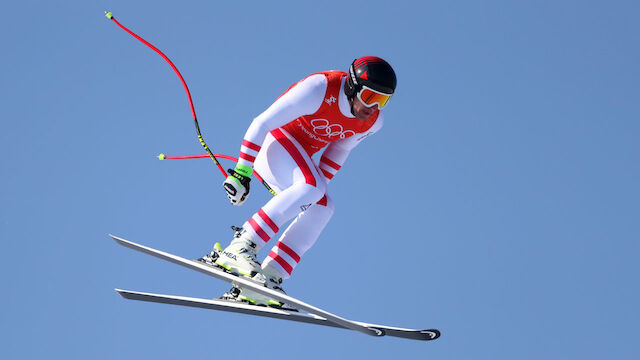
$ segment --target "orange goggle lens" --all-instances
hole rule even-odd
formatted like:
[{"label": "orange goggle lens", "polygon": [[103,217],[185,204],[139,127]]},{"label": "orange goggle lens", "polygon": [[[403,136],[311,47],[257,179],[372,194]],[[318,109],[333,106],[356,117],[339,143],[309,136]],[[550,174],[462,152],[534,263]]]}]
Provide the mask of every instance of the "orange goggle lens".
[{"label": "orange goggle lens", "polygon": [[361,91],[358,93],[358,97],[365,106],[371,107],[377,104],[379,109],[382,109],[388,102],[392,95],[390,94],[381,93],[367,87],[363,87]]}]

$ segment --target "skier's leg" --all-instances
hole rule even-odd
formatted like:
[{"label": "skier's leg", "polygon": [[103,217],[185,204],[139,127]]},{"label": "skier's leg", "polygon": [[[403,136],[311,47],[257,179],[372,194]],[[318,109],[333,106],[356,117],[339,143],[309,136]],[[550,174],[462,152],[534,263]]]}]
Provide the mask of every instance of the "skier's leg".
[{"label": "skier's leg", "polygon": [[220,255],[215,263],[231,272],[251,277],[260,271],[260,265],[256,259],[256,254],[279,230],[282,225],[305,209],[323,198],[326,191],[326,184],[323,177],[319,173],[315,164],[299,143],[286,132],[278,129],[273,131],[267,138],[254,164],[256,169],[271,186],[280,191],[247,221],[231,243]]},{"label": "skier's leg", "polygon": [[271,141],[268,145],[267,151],[256,159],[255,166],[269,184],[273,183],[280,191],[246,222],[243,227],[260,247],[267,243],[272,236],[279,231],[280,226],[293,218],[306,208],[322,199],[327,191],[326,183],[313,161],[298,142],[284,131],[279,129],[273,131],[271,135],[275,141]]},{"label": "skier's leg", "polygon": [[[325,196],[317,203],[312,205],[304,211],[300,213],[283,234],[262,264],[261,274],[255,276],[254,280],[260,275],[260,280],[265,282],[266,286],[284,293],[282,286],[283,279],[289,278],[293,270],[300,260],[301,256],[313,245],[332,216],[334,208],[331,197]],[[247,289],[235,290],[237,298],[255,304],[262,304],[291,310],[295,310],[285,304]]]},{"label": "skier's leg", "polygon": [[273,273],[273,271],[266,271],[267,268],[272,268],[276,270],[280,277],[286,279],[290,277],[292,272],[306,251],[311,248],[332,216],[334,211],[334,204],[330,197],[326,196],[323,200],[313,205],[303,212],[298,215],[296,219],[292,222],[282,235],[262,264],[263,273]]}]

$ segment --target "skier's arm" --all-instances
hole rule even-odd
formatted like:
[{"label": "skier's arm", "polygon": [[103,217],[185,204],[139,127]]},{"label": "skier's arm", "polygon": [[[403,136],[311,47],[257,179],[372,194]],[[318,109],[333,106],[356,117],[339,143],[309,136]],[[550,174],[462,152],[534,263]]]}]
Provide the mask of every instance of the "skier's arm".
[{"label": "skier's arm", "polygon": [[253,164],[264,140],[269,132],[286,124],[301,116],[314,113],[320,108],[326,92],[327,84],[326,77],[320,73],[308,77],[295,85],[279,98],[266,110],[254,119],[247,131],[242,142],[238,163],[234,169],[229,171],[230,176],[226,178],[223,186],[231,203],[235,205],[241,205],[247,199],[250,189],[249,183],[253,170]]},{"label": "skier's arm", "polygon": [[297,84],[279,98],[266,110],[255,118],[249,127],[244,137],[241,148],[238,164],[252,168],[256,157],[267,134],[272,130],[280,127],[292,121],[301,116],[315,113],[320,108],[326,92],[327,82],[325,75],[317,74],[308,77]]},{"label": "skier's arm", "polygon": [[378,131],[382,126],[384,121],[382,113],[380,113],[376,122],[367,132],[355,135],[348,138],[330,143],[323,153],[320,160],[319,167],[324,176],[327,183],[333,178],[343,165],[350,153],[352,149],[356,147],[362,140]]}]

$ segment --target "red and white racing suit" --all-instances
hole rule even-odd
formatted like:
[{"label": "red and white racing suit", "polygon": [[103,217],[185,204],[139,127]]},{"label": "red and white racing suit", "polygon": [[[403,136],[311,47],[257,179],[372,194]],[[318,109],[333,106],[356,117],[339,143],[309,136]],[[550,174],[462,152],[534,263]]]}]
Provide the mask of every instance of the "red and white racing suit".
[{"label": "red and white racing suit", "polygon": [[[349,103],[343,89],[347,74],[340,71],[328,71],[311,75],[292,86],[265,111],[254,119],[243,138],[238,164],[254,167],[277,194],[242,226],[262,248],[278,231],[280,227],[292,218],[297,217],[284,232],[263,263],[278,270],[287,279],[304,253],[313,245],[333,214],[334,205],[327,191],[327,185],[341,167],[351,150],[366,137],[378,131],[383,125],[383,115],[378,109],[366,120],[359,120],[351,114]],[[310,157],[326,146],[318,165]]]}]

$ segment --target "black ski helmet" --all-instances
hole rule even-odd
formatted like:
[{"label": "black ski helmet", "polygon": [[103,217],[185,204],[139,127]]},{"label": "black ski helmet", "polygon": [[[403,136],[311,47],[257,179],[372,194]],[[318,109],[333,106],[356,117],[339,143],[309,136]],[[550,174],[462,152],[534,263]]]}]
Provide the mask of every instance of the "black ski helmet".
[{"label": "black ski helmet", "polygon": [[387,94],[393,94],[395,90],[397,81],[395,73],[392,67],[384,60],[378,57],[370,56],[366,56],[354,60],[350,66],[347,78],[345,82],[344,89],[346,95],[350,102],[352,101],[355,96],[362,88],[362,86],[366,86],[380,92]]}]

